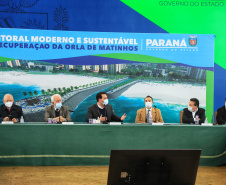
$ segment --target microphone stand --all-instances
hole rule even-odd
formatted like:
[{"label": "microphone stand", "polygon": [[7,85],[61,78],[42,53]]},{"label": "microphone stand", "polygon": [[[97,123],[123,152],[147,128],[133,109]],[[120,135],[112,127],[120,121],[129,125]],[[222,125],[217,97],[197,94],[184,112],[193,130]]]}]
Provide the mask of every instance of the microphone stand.
[{"label": "microphone stand", "polygon": [[107,114],[106,107],[104,104],[105,114],[105,119],[104,124],[107,124],[106,119]]},{"label": "microphone stand", "polygon": [[155,112],[155,122],[157,123],[156,119],[157,121],[157,113],[156,108],[157,108],[154,104]]},{"label": "microphone stand", "polygon": [[61,123],[60,118],[60,109],[57,109],[59,113],[59,125]]},{"label": "microphone stand", "polygon": [[12,110],[10,109],[8,117],[10,118],[8,119],[12,121],[13,117],[13,114],[11,114],[15,111],[14,110],[10,111]]},{"label": "microphone stand", "polygon": [[61,123],[60,118],[60,108],[59,111],[59,123]]}]

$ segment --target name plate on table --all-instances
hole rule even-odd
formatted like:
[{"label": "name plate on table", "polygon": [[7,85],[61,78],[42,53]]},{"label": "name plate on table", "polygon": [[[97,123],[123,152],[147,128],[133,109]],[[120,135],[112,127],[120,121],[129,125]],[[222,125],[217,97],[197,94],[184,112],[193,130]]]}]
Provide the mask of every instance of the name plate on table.
[{"label": "name plate on table", "polygon": [[62,122],[62,124],[69,125],[73,125],[75,123],[73,122]]},{"label": "name plate on table", "polygon": [[203,123],[200,125],[205,126],[213,126],[213,124],[211,123]]},{"label": "name plate on table", "polygon": [[0,123],[5,124],[14,124],[14,122],[12,121],[3,121]]},{"label": "name plate on table", "polygon": [[109,125],[121,125],[123,123],[119,122],[109,122]]},{"label": "name plate on table", "polygon": [[152,123],[152,125],[164,125],[164,123]]},{"label": "name plate on table", "polygon": [[98,120],[100,119],[96,120],[92,123],[95,124],[101,124],[100,120]]},{"label": "name plate on table", "polygon": [[100,124],[101,123],[99,119],[89,119],[89,124]]}]

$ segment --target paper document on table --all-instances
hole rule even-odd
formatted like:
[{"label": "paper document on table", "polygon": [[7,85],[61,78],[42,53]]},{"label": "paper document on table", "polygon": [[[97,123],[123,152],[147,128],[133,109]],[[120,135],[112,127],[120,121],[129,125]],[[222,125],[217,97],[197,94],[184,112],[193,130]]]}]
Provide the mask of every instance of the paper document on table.
[{"label": "paper document on table", "polygon": [[152,125],[164,125],[164,123],[152,123]]},{"label": "paper document on table", "polygon": [[70,125],[74,124],[74,122],[62,122],[62,124]]},{"label": "paper document on table", "polygon": [[119,122],[109,122],[109,125],[121,125],[123,123]]},{"label": "paper document on table", "polygon": [[14,122],[12,121],[3,121],[0,123],[5,124],[14,124]]},{"label": "paper document on table", "polygon": [[213,124],[211,123],[203,123],[200,125],[205,126],[213,126]]}]

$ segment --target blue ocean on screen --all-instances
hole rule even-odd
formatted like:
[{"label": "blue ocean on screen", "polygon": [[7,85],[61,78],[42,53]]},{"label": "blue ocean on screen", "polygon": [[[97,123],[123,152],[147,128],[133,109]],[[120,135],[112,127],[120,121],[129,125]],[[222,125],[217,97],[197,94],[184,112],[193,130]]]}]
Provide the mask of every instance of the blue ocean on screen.
[{"label": "blue ocean on screen", "polygon": [[[126,120],[125,118],[124,123],[134,123],[135,121],[137,110],[144,107],[144,98],[136,98],[126,97],[122,95],[115,99],[109,99],[109,104],[111,104],[113,108],[116,115],[121,117],[125,112],[127,115]],[[154,100],[154,102],[153,106],[161,110],[162,116],[165,123],[180,123],[180,111],[182,111],[185,106],[176,104],[173,104],[163,103],[157,100]],[[72,120],[78,122],[85,122],[87,111],[89,106],[92,105],[96,103],[96,94],[93,94],[85,99],[78,107],[74,110],[75,112],[71,114]]]},{"label": "blue ocean on screen", "polygon": [[[137,110],[144,107],[144,98],[137,98],[122,96],[122,95],[115,99],[109,99],[109,104],[111,104],[113,108],[116,115],[121,117],[125,112],[127,115],[126,120],[125,118],[124,123],[133,123],[135,122],[136,114]],[[164,103],[160,100],[158,100],[154,99],[154,103],[153,106],[155,106],[159,109],[161,110],[162,116],[165,123],[180,123],[180,111],[182,111],[185,106],[183,105],[178,104]],[[28,94],[29,91],[34,92],[34,91],[38,91],[39,95],[41,94],[41,88],[37,86],[25,86],[18,84],[12,84],[0,83],[1,90],[0,93],[0,99],[3,100],[4,95],[8,93],[13,95],[15,101],[16,101],[30,97],[32,97],[28,95],[24,96],[23,92],[26,92]],[[96,104],[96,92],[88,97],[82,102],[74,109],[74,113],[71,114],[72,120],[75,122],[84,122],[86,121],[86,117],[87,111],[89,106]],[[107,91],[107,89],[103,90],[101,91]]]},{"label": "blue ocean on screen", "polygon": [[25,86],[18,84],[12,84],[0,83],[0,89],[1,87],[0,96],[0,100],[3,100],[3,98],[5,94],[12,94],[14,98],[15,101],[22,99],[24,99],[32,96],[26,95],[28,96],[24,96],[23,92],[29,93],[27,92],[31,91],[32,93],[36,90],[40,95],[40,92],[41,88],[37,86]]}]

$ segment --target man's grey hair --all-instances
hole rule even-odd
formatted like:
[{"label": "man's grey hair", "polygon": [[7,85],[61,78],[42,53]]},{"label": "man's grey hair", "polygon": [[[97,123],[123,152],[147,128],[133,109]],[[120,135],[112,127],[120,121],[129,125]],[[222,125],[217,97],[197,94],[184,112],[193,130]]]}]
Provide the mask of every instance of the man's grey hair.
[{"label": "man's grey hair", "polygon": [[58,96],[62,97],[58,94],[54,94],[51,98],[51,102],[55,102],[54,101],[55,96]]}]

